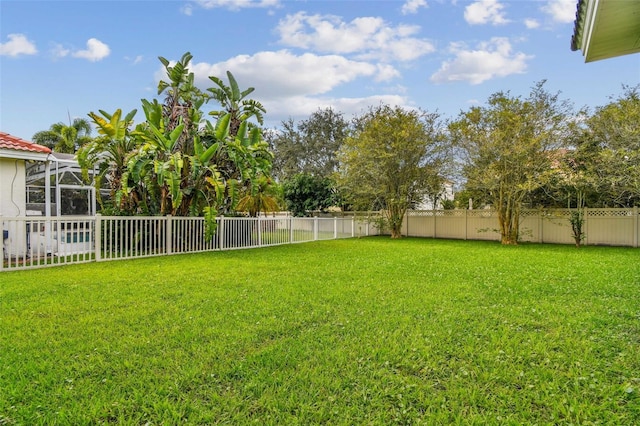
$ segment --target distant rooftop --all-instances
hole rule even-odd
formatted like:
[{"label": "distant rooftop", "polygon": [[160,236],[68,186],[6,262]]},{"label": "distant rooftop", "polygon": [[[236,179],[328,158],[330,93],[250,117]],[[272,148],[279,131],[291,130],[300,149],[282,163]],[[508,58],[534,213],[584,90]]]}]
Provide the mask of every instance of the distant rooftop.
[{"label": "distant rooftop", "polygon": [[0,149],[31,152],[48,154],[52,152],[50,148],[30,142],[3,132],[0,132]]}]

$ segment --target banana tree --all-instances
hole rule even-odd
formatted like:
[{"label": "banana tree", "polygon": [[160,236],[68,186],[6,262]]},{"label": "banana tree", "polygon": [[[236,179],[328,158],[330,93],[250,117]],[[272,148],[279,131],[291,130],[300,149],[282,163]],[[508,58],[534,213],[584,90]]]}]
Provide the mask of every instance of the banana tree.
[{"label": "banana tree", "polygon": [[193,154],[193,139],[198,132],[198,128],[202,120],[201,106],[210,98],[194,85],[194,73],[189,71],[189,65],[193,56],[187,51],[179,61],[172,65],[170,61],[162,57],[158,57],[165,69],[169,81],[159,81],[157,95],[166,94],[161,116],[165,123],[170,132],[182,123],[184,132],[180,136],[176,149],[187,155]]},{"label": "banana tree", "polygon": [[215,76],[210,76],[209,79],[215,83],[217,87],[206,89],[211,93],[211,97],[222,105],[222,109],[209,112],[209,114],[215,117],[221,117],[227,114],[231,115],[230,131],[229,132],[231,136],[235,136],[238,132],[241,123],[248,121],[250,118],[255,117],[259,124],[263,125],[263,116],[266,112],[264,106],[256,100],[244,99],[256,89],[254,87],[250,87],[240,92],[238,84],[232,73],[227,70],[227,75],[229,82],[228,86],[219,78]]}]

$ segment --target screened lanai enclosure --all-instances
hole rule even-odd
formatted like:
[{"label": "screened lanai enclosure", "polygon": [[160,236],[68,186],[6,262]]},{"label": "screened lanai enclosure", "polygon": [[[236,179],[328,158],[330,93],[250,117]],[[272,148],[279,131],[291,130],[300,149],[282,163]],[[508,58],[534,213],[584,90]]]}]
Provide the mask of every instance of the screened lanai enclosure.
[{"label": "screened lanai enclosure", "polygon": [[[82,171],[72,155],[51,152],[43,159],[25,158],[4,159],[3,163],[11,180],[11,191],[2,202],[7,204],[2,213],[3,243],[3,256],[6,261],[21,262],[36,257],[77,255],[92,252],[94,236],[93,228],[96,211],[96,201],[95,188],[82,179]],[[93,177],[93,171],[88,171],[89,182]]]},{"label": "screened lanai enclosure", "polygon": [[[83,181],[80,167],[72,154],[51,153],[51,163],[31,162],[26,165],[26,216],[75,216],[82,215],[93,216],[96,212],[96,203],[95,188]],[[89,177],[92,178],[92,171],[89,171]]]}]

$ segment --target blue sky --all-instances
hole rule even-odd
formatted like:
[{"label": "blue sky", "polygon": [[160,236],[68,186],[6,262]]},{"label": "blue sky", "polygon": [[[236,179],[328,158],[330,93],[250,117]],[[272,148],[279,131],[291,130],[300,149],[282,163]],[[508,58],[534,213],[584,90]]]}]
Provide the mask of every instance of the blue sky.
[{"label": "blue sky", "polygon": [[622,92],[622,86],[640,83],[640,55],[630,55],[586,64],[581,52],[571,52],[570,45],[577,0],[367,0],[319,0],[77,1],[0,1],[0,130],[25,139],[55,123],[77,117],[87,118],[89,112],[139,109],[136,118],[142,120],[141,99],[155,99],[162,68],[157,56],[177,61],[187,50],[193,54],[192,66],[198,85],[203,89],[214,86],[206,76],[213,75],[226,79],[226,70],[232,71],[242,89],[253,86],[256,90],[250,97],[263,103],[267,110],[265,127],[275,127],[290,117],[296,120],[305,119],[319,108],[331,107],[349,117],[381,102],[440,113],[445,118],[455,118],[460,111],[485,102],[491,94],[501,90],[525,97],[536,82],[547,79],[547,89],[574,103],[578,107],[603,105]]}]

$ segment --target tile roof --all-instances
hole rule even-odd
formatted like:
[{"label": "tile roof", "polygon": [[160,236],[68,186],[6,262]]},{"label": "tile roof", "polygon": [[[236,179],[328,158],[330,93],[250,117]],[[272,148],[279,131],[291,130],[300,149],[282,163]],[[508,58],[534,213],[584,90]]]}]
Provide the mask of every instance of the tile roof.
[{"label": "tile roof", "polygon": [[574,22],[574,29],[573,34],[571,38],[571,42],[570,47],[573,52],[579,50],[582,36],[582,31],[584,27],[584,21],[585,17],[586,7],[584,0],[578,0],[576,8],[576,18]]},{"label": "tile roof", "polygon": [[11,150],[31,152],[40,153],[45,153],[47,154],[52,152],[50,148],[27,141],[3,132],[0,132],[0,149],[4,149]]}]

